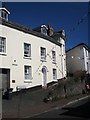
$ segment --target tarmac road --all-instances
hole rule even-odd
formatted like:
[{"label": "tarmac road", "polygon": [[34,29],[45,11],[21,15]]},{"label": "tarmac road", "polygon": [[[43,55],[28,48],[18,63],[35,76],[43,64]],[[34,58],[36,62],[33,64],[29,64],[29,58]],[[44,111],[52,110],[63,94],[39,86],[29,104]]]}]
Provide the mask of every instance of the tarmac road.
[{"label": "tarmac road", "polygon": [[73,102],[68,104],[61,108],[60,107],[56,107],[56,108],[49,111],[46,111],[46,112],[39,115],[34,116],[31,118],[58,118],[66,120],[64,119],[68,120],[66,119],[72,119],[70,120],[75,119],[86,120],[90,120],[90,96],[88,97],[87,97],[84,99],[83,99],[76,101]]},{"label": "tarmac road", "polygon": [[[36,117],[40,118],[38,117],[44,118],[48,117],[51,118],[51,117],[55,118],[59,118],[60,116],[59,114],[65,113],[65,111],[70,111],[68,110],[64,110],[66,109],[61,110],[60,107],[62,108],[62,106],[66,106],[66,104],[71,103],[72,103],[73,100],[74,102],[84,97],[90,96],[89,94],[82,94],[66,98],[64,98],[60,100],[52,102],[46,103],[43,102],[43,97],[44,99],[47,94],[49,90],[44,90],[40,88],[36,89],[36,90],[34,89],[23,92],[19,92],[15,94],[12,94],[12,95],[11,99],[7,100],[3,99],[2,102],[2,118],[4,119],[9,118],[7,119],[16,118],[14,119],[22,118],[20,119],[28,118],[32,118],[34,116],[39,115]],[[48,112],[45,114],[46,115],[40,113],[44,113],[46,111]],[[87,100],[85,100],[86,102],[84,103],[87,103]],[[52,111],[51,113],[48,113],[50,111]],[[54,110],[58,110],[57,111],[53,111]],[[63,116],[62,114],[61,118]],[[82,105],[84,104],[83,102]],[[64,116],[66,116],[65,114]],[[72,106],[71,107],[72,109]]]}]

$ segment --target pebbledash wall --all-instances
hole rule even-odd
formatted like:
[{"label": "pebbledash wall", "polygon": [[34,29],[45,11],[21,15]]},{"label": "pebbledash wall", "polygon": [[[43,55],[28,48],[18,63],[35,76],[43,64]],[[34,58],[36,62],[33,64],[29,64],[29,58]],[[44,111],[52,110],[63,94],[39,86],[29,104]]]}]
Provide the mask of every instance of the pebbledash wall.
[{"label": "pebbledash wall", "polygon": [[[0,39],[4,38],[5,40],[5,50],[3,53],[1,49],[0,56],[0,69],[4,72],[0,73],[2,74],[2,84],[3,83],[2,87],[4,86],[5,89],[9,87],[9,88],[13,88],[13,91],[16,91],[18,87],[24,88],[22,87],[29,88],[36,86],[41,85],[45,87],[47,86],[47,83],[49,83],[53,81],[57,81],[59,79],[66,77],[66,64],[65,45],[65,39],[64,39],[61,34],[59,38],[59,42],[53,38],[49,36],[46,36],[42,34],[27,28],[11,22],[7,21],[1,19],[0,29],[2,29],[2,31],[0,33]],[[24,54],[25,45],[24,47],[25,42],[27,44],[30,44],[30,49],[31,53],[30,57],[25,57]],[[42,61],[41,58],[41,51],[41,47],[46,49],[46,60]],[[56,59],[53,63],[52,51],[55,51],[55,59]],[[30,76],[30,78],[25,78],[25,74],[29,74]],[[27,66],[31,68],[26,71],[25,70],[25,65],[27,68]],[[8,74],[5,79],[5,76],[3,78],[3,75]]]}]

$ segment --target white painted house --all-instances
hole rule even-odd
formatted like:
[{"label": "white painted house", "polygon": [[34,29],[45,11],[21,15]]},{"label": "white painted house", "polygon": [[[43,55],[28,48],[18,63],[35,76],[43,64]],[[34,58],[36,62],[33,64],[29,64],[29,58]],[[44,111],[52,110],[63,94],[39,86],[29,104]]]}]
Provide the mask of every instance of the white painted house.
[{"label": "white painted house", "polygon": [[77,71],[87,71],[85,72],[90,73],[90,49],[86,44],[82,43],[80,44],[79,44],[73,48],[67,51],[66,54],[67,58],[66,59],[67,63],[66,61],[67,68],[67,72],[71,73],[75,73]]},{"label": "white painted house", "polygon": [[[11,22],[9,22],[7,17],[9,13],[5,8],[4,8],[0,10],[1,14],[0,25],[0,76],[2,76],[2,86],[3,89],[9,88],[13,88],[13,92],[14,91],[18,90],[18,88],[30,88],[35,86],[42,85],[42,87],[47,87],[47,84],[53,81],[56,81],[65,77],[66,77],[66,64],[65,45],[65,40],[64,32],[62,31],[57,32],[50,35],[47,33],[50,33],[50,26],[46,27],[47,26],[43,25],[39,27],[41,31],[39,31],[36,29],[33,30],[15,23]],[[4,10],[4,14],[2,13]]]}]

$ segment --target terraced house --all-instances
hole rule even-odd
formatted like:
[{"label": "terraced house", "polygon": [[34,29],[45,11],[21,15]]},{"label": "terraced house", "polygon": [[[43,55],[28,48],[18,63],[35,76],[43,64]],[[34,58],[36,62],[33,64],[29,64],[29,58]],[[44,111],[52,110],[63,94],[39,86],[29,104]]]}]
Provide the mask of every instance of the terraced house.
[{"label": "terraced house", "polygon": [[85,43],[81,43],[77,45],[71,49],[66,52],[67,58],[66,62],[67,60],[66,64],[67,62],[67,71],[70,73],[74,73],[80,71],[85,71],[90,74],[90,50],[89,45],[88,47]]},{"label": "terraced house", "polygon": [[47,84],[53,81],[55,81],[57,82],[58,80],[63,78],[66,77],[66,64],[65,45],[65,35],[63,30],[57,32],[53,32],[52,26],[51,28],[50,25],[46,26],[47,25],[42,25],[32,30],[33,29],[28,28],[18,24],[11,22],[8,19],[8,15],[11,13],[6,9],[1,7],[0,12],[0,59],[0,75],[2,78],[2,87],[6,92],[7,88],[13,88],[13,91],[16,91],[22,88],[29,88],[40,85],[43,87],[47,87]]}]

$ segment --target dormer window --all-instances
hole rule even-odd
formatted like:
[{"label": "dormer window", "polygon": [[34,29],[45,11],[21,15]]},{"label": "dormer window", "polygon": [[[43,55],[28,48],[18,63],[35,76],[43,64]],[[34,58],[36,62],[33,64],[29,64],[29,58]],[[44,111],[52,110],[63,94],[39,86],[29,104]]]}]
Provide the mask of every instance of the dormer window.
[{"label": "dormer window", "polygon": [[8,21],[8,14],[10,14],[10,12],[5,8],[0,8],[0,18],[1,18]]},{"label": "dormer window", "polygon": [[42,25],[41,28],[41,33],[45,35],[47,35],[47,30],[48,28],[44,25]]},{"label": "dormer window", "polygon": [[47,31],[48,29],[46,25],[42,25],[40,26],[33,29],[33,30],[38,32],[47,36]]},{"label": "dormer window", "polygon": [[62,35],[65,36],[65,32],[66,31],[62,30]]},{"label": "dormer window", "polygon": [[1,16],[3,19],[7,19],[7,13],[4,11],[1,12]]}]

